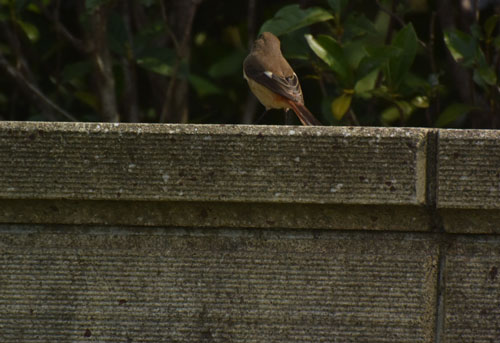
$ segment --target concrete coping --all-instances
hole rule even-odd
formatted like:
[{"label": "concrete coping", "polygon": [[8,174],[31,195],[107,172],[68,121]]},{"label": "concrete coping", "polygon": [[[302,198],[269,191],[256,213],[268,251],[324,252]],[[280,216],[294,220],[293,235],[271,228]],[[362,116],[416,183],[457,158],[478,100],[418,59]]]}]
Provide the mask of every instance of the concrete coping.
[{"label": "concrete coping", "polygon": [[[4,205],[11,204],[9,212],[4,209],[3,220],[11,219],[20,201],[31,201],[34,207],[40,206],[40,202],[63,204],[97,202],[140,202],[144,204],[171,204],[210,204],[210,210],[225,204],[241,209],[256,205],[265,208],[280,208],[281,213],[290,206],[305,216],[311,207],[327,216],[331,210],[339,217],[346,207],[356,210],[358,215],[365,218],[363,224],[353,226],[358,229],[370,228],[377,214],[386,213],[388,218],[409,217],[397,230],[408,230],[408,221],[420,222],[412,230],[428,230],[433,224],[423,217],[434,216],[435,210],[456,217],[457,212],[476,211],[480,217],[484,211],[500,210],[500,132],[481,130],[444,130],[412,128],[325,127],[153,124],[11,122],[0,122],[0,202]],[[366,206],[378,208],[377,213],[365,214]],[[493,223],[488,232],[499,230]]]}]

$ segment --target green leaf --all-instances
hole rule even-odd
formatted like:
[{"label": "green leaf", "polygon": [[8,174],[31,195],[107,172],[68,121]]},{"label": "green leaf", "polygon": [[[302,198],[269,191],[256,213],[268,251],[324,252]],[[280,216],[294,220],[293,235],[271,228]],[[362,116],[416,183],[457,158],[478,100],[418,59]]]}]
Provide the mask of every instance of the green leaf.
[{"label": "green leaf", "polygon": [[187,77],[189,81],[200,97],[217,94],[223,94],[223,91],[219,87],[209,80],[200,76],[194,75],[195,74],[191,74]]},{"label": "green leaf", "polygon": [[302,28],[283,36],[281,39],[282,47],[282,53],[287,59],[291,59],[309,61],[311,57],[310,54],[310,49],[307,42],[304,38],[305,34],[308,32],[307,28]]},{"label": "green leaf", "polygon": [[239,50],[235,50],[228,55],[217,61],[209,68],[208,73],[210,77],[215,78],[219,78],[234,75],[238,73],[241,70],[243,61],[247,53],[243,51]]},{"label": "green leaf", "polygon": [[365,99],[370,98],[374,95],[371,93],[375,88],[378,76],[378,73],[375,68],[373,71],[368,73],[367,75],[362,78],[361,78],[356,81],[354,89],[357,96]]},{"label": "green leaf", "polygon": [[34,42],[38,40],[39,38],[39,33],[38,28],[34,25],[28,22],[23,21],[19,19],[16,20],[17,23],[22,29],[30,41]]},{"label": "green leaf", "polygon": [[390,58],[388,65],[388,77],[390,84],[393,88],[398,88],[401,83],[413,64],[414,59],[416,55],[418,44],[418,39],[412,24],[410,23],[398,32],[393,39],[391,46],[397,48],[401,49],[401,53],[396,56]]},{"label": "green leaf", "polygon": [[486,37],[489,38],[491,37],[494,29],[500,19],[500,15],[496,14],[491,16],[485,21],[484,28],[486,35]]},{"label": "green leaf", "polygon": [[332,101],[331,108],[333,115],[337,120],[341,120],[345,114],[349,110],[352,99],[353,93],[352,91],[350,92],[345,92],[341,95]]},{"label": "green leaf", "polygon": [[478,72],[481,77],[488,85],[492,86],[496,85],[497,81],[497,75],[494,70],[492,66],[484,66],[478,68]]},{"label": "green leaf", "polygon": [[476,68],[474,68],[473,77],[474,82],[480,86],[484,89],[488,89],[488,86],[492,86],[496,85],[497,80],[497,76],[494,70],[491,66],[485,65]]},{"label": "green leaf", "polygon": [[41,13],[40,9],[38,5],[34,3],[29,3],[26,8],[26,10],[30,11],[34,13],[40,14]]},{"label": "green leaf", "polygon": [[449,125],[461,117],[464,116],[475,107],[465,104],[461,103],[453,103],[445,108],[445,109],[438,117],[434,125],[436,127],[444,127]]},{"label": "green leaf", "polygon": [[484,38],[483,33],[479,24],[475,23],[473,23],[469,28],[470,31],[472,36],[477,39],[479,40],[483,40]]},{"label": "green leaf", "polygon": [[167,35],[167,30],[166,23],[159,21],[153,21],[146,23],[144,27],[139,30],[133,37],[133,50],[136,55],[140,55],[148,53],[151,54],[151,50],[154,50],[154,47],[158,45],[157,41],[166,35]]},{"label": "green leaf", "polygon": [[298,4],[282,7],[274,16],[274,17],[264,23],[261,28],[259,33],[266,32],[271,32],[278,36],[291,32],[303,27],[328,20],[333,19],[333,16],[327,11],[318,7],[313,7],[305,9],[301,9]]},{"label": "green leaf", "polygon": [[305,37],[310,47],[316,55],[320,58],[337,74],[338,80],[345,88],[352,88],[353,80],[353,74],[348,63],[341,46],[330,36],[320,35],[315,38],[308,33]]},{"label": "green leaf", "polygon": [[320,113],[318,113],[321,119],[331,125],[335,123],[338,124],[335,120],[332,114],[331,107],[332,102],[334,99],[330,96],[326,96],[321,98],[320,105]]},{"label": "green leaf", "polygon": [[81,61],[83,62],[79,62],[65,65],[62,71],[62,80],[66,82],[68,82],[75,79],[81,79],[85,77],[92,69],[92,65],[90,61]]},{"label": "green leaf", "polygon": [[347,60],[352,71],[357,68],[360,62],[367,54],[367,53],[365,48],[366,44],[363,40],[360,39],[356,40],[351,40],[347,41],[342,45],[342,49],[346,60]]},{"label": "green leaf", "polygon": [[85,0],[85,8],[88,12],[92,12],[99,8],[101,6],[112,0]]},{"label": "green leaf", "polygon": [[360,80],[373,71],[379,68],[387,62],[391,58],[397,56],[401,53],[401,49],[390,46],[378,46],[376,47],[367,49],[368,55],[361,60],[356,70],[356,80]]},{"label": "green leaf", "polygon": [[410,89],[402,89],[409,91],[408,95],[412,95],[416,93],[416,92],[425,93],[430,90],[432,86],[431,85],[427,79],[422,77],[421,75],[412,73],[413,72],[409,72],[406,76],[404,86]]},{"label": "green leaf", "polygon": [[500,49],[500,35],[496,37],[493,40],[493,45],[498,49]]},{"label": "green leaf", "polygon": [[333,10],[334,12],[337,16],[339,18],[341,17],[344,10],[348,2],[348,0],[328,0],[328,3]]},{"label": "green leaf", "polygon": [[146,7],[149,7],[153,5],[156,1],[157,0],[140,0],[140,3]]},{"label": "green leaf", "polygon": [[458,30],[451,31],[444,31],[444,41],[450,52],[455,61],[469,67],[473,65],[475,61],[477,53],[478,48],[478,44],[476,40],[470,35],[464,33]]},{"label": "green leaf", "polygon": [[401,121],[406,122],[415,109],[415,107],[409,103],[405,101],[394,101],[395,105],[388,108],[383,111],[381,115],[381,122],[386,125],[389,125],[397,121]]},{"label": "green leaf", "polygon": [[141,55],[137,57],[137,64],[143,68],[156,73],[166,76],[171,76],[175,62],[176,58],[175,54],[172,49],[164,48],[159,48],[153,49],[148,51],[144,51]]},{"label": "green leaf", "polygon": [[87,105],[97,111],[99,110],[99,103],[97,97],[92,93],[84,91],[76,91],[74,94],[77,99],[83,103]]},{"label": "green leaf", "polygon": [[419,108],[428,108],[429,106],[429,100],[427,96],[416,96],[411,100],[411,104],[416,107]]},{"label": "green leaf", "polygon": [[401,118],[401,115],[399,110],[397,106],[393,106],[386,108],[381,114],[381,122],[386,126],[391,124],[397,121]]},{"label": "green leaf", "polygon": [[347,40],[363,36],[371,37],[375,36],[379,34],[376,28],[373,24],[365,15],[361,14],[353,13],[353,14],[348,16],[348,17],[343,24],[344,32],[343,38]]},{"label": "green leaf", "polygon": [[23,11],[30,1],[28,0],[15,0],[15,9],[17,13],[21,13],[19,12]]}]

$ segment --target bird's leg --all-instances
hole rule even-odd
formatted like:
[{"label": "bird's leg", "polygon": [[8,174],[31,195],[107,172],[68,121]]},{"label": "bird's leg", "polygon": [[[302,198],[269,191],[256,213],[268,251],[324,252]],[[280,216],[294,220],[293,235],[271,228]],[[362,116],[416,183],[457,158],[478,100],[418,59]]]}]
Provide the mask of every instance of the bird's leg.
[{"label": "bird's leg", "polygon": [[286,125],[292,125],[293,123],[293,114],[288,110],[290,110],[289,108],[285,108],[284,110],[285,114],[284,123]]},{"label": "bird's leg", "polygon": [[254,122],[254,126],[255,125],[259,124],[261,120],[262,120],[269,110],[269,109],[266,108],[259,118]]}]

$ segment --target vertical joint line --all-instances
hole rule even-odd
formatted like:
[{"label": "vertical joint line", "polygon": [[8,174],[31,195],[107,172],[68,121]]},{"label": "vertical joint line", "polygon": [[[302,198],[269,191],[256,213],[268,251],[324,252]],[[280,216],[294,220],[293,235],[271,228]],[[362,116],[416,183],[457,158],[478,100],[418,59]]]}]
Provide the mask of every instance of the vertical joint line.
[{"label": "vertical joint line", "polygon": [[436,206],[437,182],[437,140],[438,134],[436,130],[430,130],[427,135],[426,168],[426,203],[428,207],[435,210]]},{"label": "vertical joint line", "polygon": [[448,245],[445,241],[441,241],[439,245],[438,258],[437,273],[436,296],[435,326],[434,339],[435,343],[440,343],[444,342],[445,309],[445,274],[447,249]]},{"label": "vertical joint line", "polygon": [[435,287],[435,312],[434,343],[440,343],[444,341],[445,315],[445,302],[446,260],[448,246],[446,239],[445,231],[442,219],[438,210],[437,198],[438,188],[438,160],[439,138],[439,130],[433,129],[428,131],[427,137],[426,158],[426,205],[429,218],[429,226],[433,232],[442,233],[438,237],[439,242],[438,246],[437,267],[437,273]]},{"label": "vertical joint line", "polygon": [[431,231],[438,232],[444,233],[444,230],[442,220],[437,210],[438,167],[438,135],[439,137],[438,130],[429,130],[427,136],[426,159],[426,174],[425,178],[426,186],[426,206],[428,210]]}]

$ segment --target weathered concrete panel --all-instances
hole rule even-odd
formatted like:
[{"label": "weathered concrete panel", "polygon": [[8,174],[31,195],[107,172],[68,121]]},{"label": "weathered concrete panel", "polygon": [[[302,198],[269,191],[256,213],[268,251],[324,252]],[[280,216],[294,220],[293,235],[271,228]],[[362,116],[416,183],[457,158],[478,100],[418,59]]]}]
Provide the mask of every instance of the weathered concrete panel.
[{"label": "weathered concrete panel", "polygon": [[487,343],[500,341],[500,239],[496,237],[481,237],[475,236],[467,237],[461,236],[452,243],[447,253],[444,282],[445,290],[444,299],[445,319],[443,342],[466,342]]},{"label": "weathered concrete panel", "polygon": [[[500,132],[494,131],[358,128],[58,123],[22,123],[0,122],[0,224],[0,244],[0,342],[333,342],[493,342],[500,339],[500,283],[498,273],[500,257],[500,236],[459,235],[465,233],[500,234]],[[417,233],[387,231],[424,231]]]},{"label": "weathered concrete panel", "polygon": [[209,230],[83,228],[79,227],[38,227],[2,226],[0,232],[0,342],[17,342],[274,342],[434,342],[435,296],[437,246],[424,236],[411,234],[355,233],[348,234],[330,231]]},{"label": "weathered concrete panel", "polygon": [[438,179],[437,204],[438,208],[494,209],[500,209],[500,131],[496,130],[439,130],[439,137],[438,160],[437,169]]},{"label": "weathered concrete panel", "polygon": [[425,149],[426,129],[254,126],[114,124],[92,123],[32,123],[0,122],[0,199],[27,199],[207,201],[361,204],[384,204],[419,205],[425,203],[425,174],[426,170]]}]

